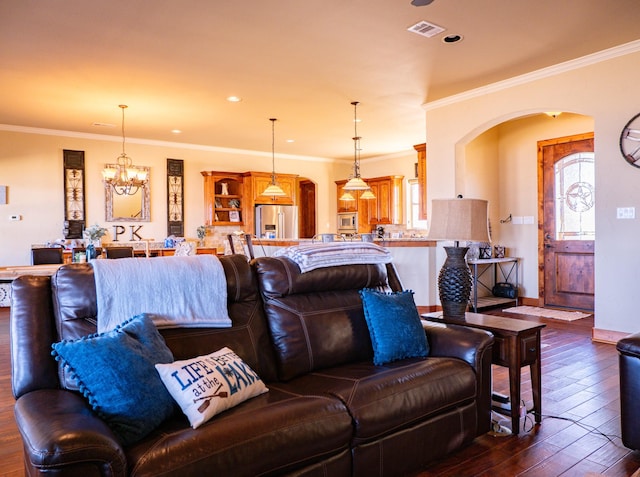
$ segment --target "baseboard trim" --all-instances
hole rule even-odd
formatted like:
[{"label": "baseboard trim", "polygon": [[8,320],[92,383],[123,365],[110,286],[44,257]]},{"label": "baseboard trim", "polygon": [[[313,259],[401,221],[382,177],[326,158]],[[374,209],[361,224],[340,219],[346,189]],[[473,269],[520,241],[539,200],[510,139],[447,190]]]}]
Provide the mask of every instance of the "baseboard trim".
[{"label": "baseboard trim", "polygon": [[416,306],[417,309],[420,314],[426,313],[430,313],[434,312],[439,311],[442,309],[440,306],[435,305],[431,305],[429,306]]},{"label": "baseboard trim", "polygon": [[519,300],[519,305],[522,306],[530,306],[539,307],[544,305],[540,305],[540,299],[536,298],[520,297]]},{"label": "baseboard trim", "polygon": [[592,330],[592,341],[610,344],[615,344],[621,339],[627,337],[630,333],[599,329],[594,327]]}]

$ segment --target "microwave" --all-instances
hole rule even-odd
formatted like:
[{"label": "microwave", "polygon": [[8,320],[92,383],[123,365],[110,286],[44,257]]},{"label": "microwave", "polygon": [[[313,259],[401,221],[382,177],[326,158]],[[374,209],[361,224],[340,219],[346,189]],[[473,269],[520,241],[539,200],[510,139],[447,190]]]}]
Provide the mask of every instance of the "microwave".
[{"label": "microwave", "polygon": [[344,213],[338,213],[338,225],[337,230],[339,234],[353,234],[357,233],[358,221],[357,212],[346,212]]}]

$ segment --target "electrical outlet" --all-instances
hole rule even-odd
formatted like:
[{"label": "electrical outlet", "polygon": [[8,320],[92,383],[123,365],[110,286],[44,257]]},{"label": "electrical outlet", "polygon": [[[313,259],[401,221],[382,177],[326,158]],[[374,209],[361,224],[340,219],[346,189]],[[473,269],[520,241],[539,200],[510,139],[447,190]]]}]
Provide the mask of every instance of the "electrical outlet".
[{"label": "electrical outlet", "polygon": [[518,225],[523,224],[523,217],[521,216],[513,216],[512,218],[512,222],[514,225]]},{"label": "electrical outlet", "polygon": [[18,221],[22,220],[22,216],[20,215],[11,215],[9,219],[11,221]]},{"label": "electrical outlet", "polygon": [[616,218],[619,219],[635,219],[635,207],[618,207],[617,209],[617,213]]},{"label": "electrical outlet", "polygon": [[532,216],[524,216],[523,221],[524,224],[534,224],[534,217]]}]

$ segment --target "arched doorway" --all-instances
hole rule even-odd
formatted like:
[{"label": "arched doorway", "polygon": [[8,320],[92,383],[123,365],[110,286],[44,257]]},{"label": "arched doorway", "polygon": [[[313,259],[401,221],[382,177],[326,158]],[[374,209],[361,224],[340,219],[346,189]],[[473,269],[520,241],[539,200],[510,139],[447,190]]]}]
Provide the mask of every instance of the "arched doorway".
[{"label": "arched doorway", "polygon": [[464,136],[456,146],[455,192],[470,198],[489,199],[492,236],[492,244],[506,246],[507,256],[520,258],[519,276],[521,304],[536,306],[543,306],[539,285],[539,251],[543,246],[542,236],[538,231],[543,222],[539,217],[537,146],[538,141],[580,134],[594,130],[594,117],[573,113],[564,113],[554,119],[541,112],[528,112],[509,118],[501,118],[501,122],[488,123]]}]

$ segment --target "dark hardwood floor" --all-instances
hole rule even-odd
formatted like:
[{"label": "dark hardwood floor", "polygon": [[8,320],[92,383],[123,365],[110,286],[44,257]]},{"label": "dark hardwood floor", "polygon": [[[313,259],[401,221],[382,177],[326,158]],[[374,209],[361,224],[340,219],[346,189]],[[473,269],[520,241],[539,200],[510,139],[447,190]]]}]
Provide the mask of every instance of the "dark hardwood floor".
[{"label": "dark hardwood floor", "polygon": [[22,442],[14,420],[13,409],[14,401],[11,388],[11,372],[9,326],[9,308],[0,308],[0,475],[8,477],[24,477],[22,454]]},{"label": "dark hardwood floor", "polygon": [[[517,436],[496,437],[485,435],[478,438],[469,446],[419,473],[417,477],[464,477],[479,476],[502,477],[525,476],[564,477],[601,475],[627,477],[640,468],[640,453],[631,452],[622,445],[620,439],[618,366],[617,353],[613,345],[590,342],[593,318],[567,322],[495,312],[490,313],[543,322],[547,325],[542,332],[542,349],[543,423],[533,427],[531,417],[527,417],[523,431]],[[10,381],[9,312],[5,307],[0,314],[0,476],[23,477],[21,441],[13,417],[13,400]],[[506,368],[494,367],[494,390],[508,395],[508,377]],[[523,370],[523,398],[531,405],[529,370]]]},{"label": "dark hardwood floor", "polygon": [[[534,426],[531,414],[526,417],[520,434],[496,437],[487,435],[477,438],[470,446],[431,466],[417,477],[465,477],[478,476],[489,477],[538,476],[542,477],[607,476],[629,477],[640,468],[640,453],[632,452],[623,446],[620,439],[618,356],[614,345],[591,342],[592,317],[569,322],[490,311],[485,313],[543,322],[547,325],[542,331],[542,424]],[[508,372],[506,368],[493,366],[494,390],[508,396]],[[522,368],[522,396],[528,408],[532,406],[531,383],[528,368]]]}]

